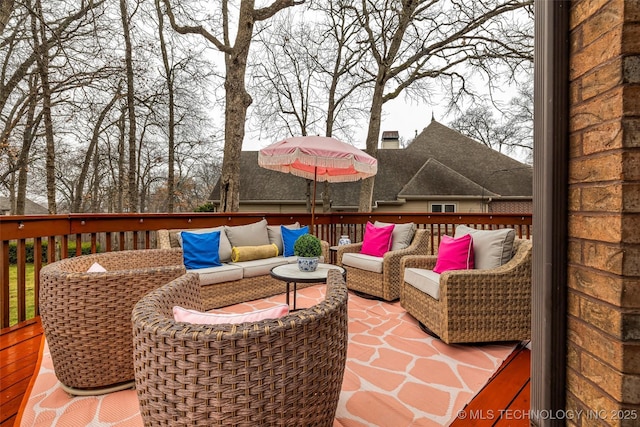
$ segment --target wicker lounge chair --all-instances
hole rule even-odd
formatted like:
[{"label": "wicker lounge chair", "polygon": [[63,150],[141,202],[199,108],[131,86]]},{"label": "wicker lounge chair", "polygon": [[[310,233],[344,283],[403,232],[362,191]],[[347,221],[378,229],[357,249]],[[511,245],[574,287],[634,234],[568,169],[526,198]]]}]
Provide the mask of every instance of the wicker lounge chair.
[{"label": "wicker lounge chair", "polygon": [[332,426],[341,389],[346,360],[347,342],[347,290],[339,271],[329,271],[326,300],[312,307],[297,311],[282,318],[237,324],[225,324],[212,326],[174,322],[171,309],[175,305],[199,310],[203,308],[197,276],[189,273],[150,293],[137,303],[132,314],[134,328],[136,385],[142,417],[146,426],[166,425],[177,426],[245,425]]},{"label": "wicker lounge chair", "polygon": [[[514,239],[514,254],[510,261],[494,269],[445,271],[439,277],[439,300],[404,281],[400,300],[402,307],[422,324],[425,329],[447,343],[487,342],[525,340],[530,339],[531,321],[531,267],[532,245],[530,240]],[[417,268],[431,270],[435,265],[437,256],[410,256],[403,259],[401,268]]]},{"label": "wicker lounge chair", "polygon": [[356,253],[360,251],[362,247],[362,242],[339,246],[337,252],[337,264],[343,267],[347,272],[347,285],[349,289],[389,301],[397,300],[400,296],[400,290],[403,278],[403,271],[400,264],[402,257],[409,255],[425,255],[429,253],[430,243],[430,235],[427,229],[417,229],[410,246],[404,249],[386,252],[383,257],[382,272],[376,272],[345,265],[341,262],[345,253]]},{"label": "wicker lounge chair", "polygon": [[[133,386],[134,372],[132,356],[133,352],[133,340],[131,334],[131,311],[134,305],[143,295],[185,273],[180,250],[132,250],[80,256],[57,261],[42,268],[40,275],[40,313],[45,336],[49,346],[56,375],[67,392],[76,395],[101,394]],[[105,267],[106,272],[86,272],[96,262]]]}]

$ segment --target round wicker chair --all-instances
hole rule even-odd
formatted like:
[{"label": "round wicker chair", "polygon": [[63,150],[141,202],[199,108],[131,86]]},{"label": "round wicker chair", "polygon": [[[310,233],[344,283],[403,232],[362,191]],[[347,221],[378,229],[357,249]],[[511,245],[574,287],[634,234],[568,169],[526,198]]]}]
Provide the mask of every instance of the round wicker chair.
[{"label": "round wicker chair", "polygon": [[171,309],[174,305],[203,310],[197,276],[189,273],[151,292],[137,303],[133,311],[135,373],[140,409],[145,425],[197,426],[226,425],[333,426],[345,368],[347,347],[347,288],[338,270],[331,270],[327,282],[327,294],[324,301],[310,308],[296,311],[282,318],[236,324],[225,324],[212,326],[174,322]]},{"label": "round wicker chair", "polygon": [[[131,311],[135,303],[151,290],[169,282],[185,273],[181,252],[177,250],[152,250],[122,251],[88,255],[64,259],[43,267],[40,273],[40,313],[45,336],[50,349],[55,372],[66,392],[75,395],[101,394],[133,386],[134,373],[133,360],[133,341],[131,333]],[[96,262],[105,267],[106,272],[86,272]]]}]

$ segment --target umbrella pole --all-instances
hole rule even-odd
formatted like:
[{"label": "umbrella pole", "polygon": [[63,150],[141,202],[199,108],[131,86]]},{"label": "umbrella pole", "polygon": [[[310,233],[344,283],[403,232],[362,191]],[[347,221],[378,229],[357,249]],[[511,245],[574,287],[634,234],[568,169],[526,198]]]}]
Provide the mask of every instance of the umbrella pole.
[{"label": "umbrella pole", "polygon": [[315,209],[316,195],[317,173],[317,166],[315,166],[314,169],[314,181],[313,192],[311,218],[311,234],[315,235],[314,225]]}]

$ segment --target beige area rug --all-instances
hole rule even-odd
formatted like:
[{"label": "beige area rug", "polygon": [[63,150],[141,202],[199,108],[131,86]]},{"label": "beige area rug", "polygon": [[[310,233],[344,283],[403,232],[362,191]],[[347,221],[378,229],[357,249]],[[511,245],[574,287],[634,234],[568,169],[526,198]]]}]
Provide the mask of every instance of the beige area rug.
[{"label": "beige area rug", "polygon": [[[414,426],[447,426],[454,420],[458,412],[473,398],[512,351],[516,345],[447,345],[420,330],[416,321],[402,309],[399,302],[389,303],[364,299],[350,293],[348,305],[349,315],[349,332],[348,359],[334,427],[387,426],[391,427]],[[48,348],[45,343],[40,369],[21,414],[20,426],[116,426],[121,427],[142,426],[135,390],[127,390],[96,397],[71,397],[62,390],[55,376]],[[325,285],[317,285],[298,291],[297,307],[309,307],[324,298]],[[233,306],[219,311],[243,312],[284,302],[284,294],[267,299]]]}]

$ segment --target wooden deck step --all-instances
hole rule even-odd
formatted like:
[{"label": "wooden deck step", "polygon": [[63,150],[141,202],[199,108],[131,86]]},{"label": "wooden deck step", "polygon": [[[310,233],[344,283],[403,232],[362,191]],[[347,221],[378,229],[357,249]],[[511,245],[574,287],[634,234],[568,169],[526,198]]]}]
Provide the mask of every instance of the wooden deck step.
[{"label": "wooden deck step", "polygon": [[0,330],[0,427],[8,427],[13,425],[21,403],[30,381],[35,371],[43,335],[42,327],[39,317],[10,328]]},{"label": "wooden deck step", "polygon": [[450,427],[476,426],[480,427],[499,426],[526,427],[530,425],[528,416],[530,393],[530,350],[523,345],[517,348],[505,361],[500,368],[480,392],[461,412],[456,420],[452,423]]}]

